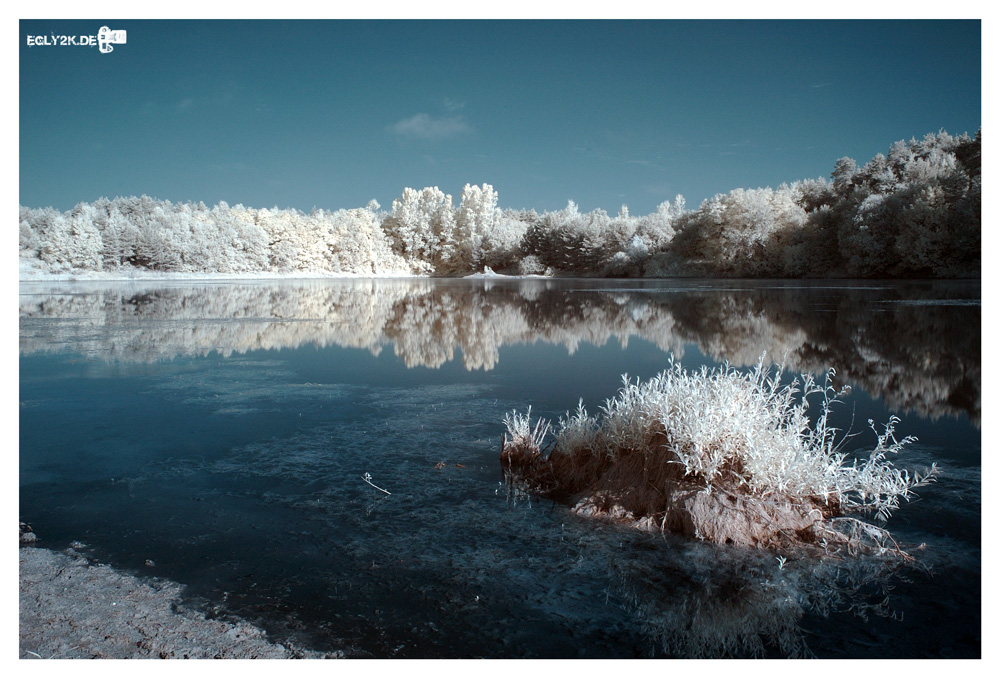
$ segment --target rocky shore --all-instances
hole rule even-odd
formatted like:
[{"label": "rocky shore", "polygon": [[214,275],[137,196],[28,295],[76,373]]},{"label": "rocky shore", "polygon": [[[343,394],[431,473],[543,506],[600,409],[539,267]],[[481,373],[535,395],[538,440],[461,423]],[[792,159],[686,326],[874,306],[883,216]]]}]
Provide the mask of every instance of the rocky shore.
[{"label": "rocky shore", "polygon": [[19,658],[319,658],[344,656],[340,653],[326,654],[302,650],[270,642],[263,630],[246,623],[209,619],[199,611],[185,607],[181,596],[183,588],[180,584],[156,578],[139,578],[92,561],[80,551],[81,545],[59,552],[28,545],[34,543],[33,535],[22,528],[19,556]]}]

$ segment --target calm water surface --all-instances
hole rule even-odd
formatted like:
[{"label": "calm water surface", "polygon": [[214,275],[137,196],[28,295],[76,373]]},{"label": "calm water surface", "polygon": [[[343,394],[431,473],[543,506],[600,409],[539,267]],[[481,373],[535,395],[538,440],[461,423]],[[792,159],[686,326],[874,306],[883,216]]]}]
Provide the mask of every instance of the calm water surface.
[{"label": "calm water surface", "polygon": [[[96,559],[141,574],[185,583],[190,604],[220,617],[239,616],[265,627],[274,640],[361,657],[668,657],[812,654],[821,657],[979,657],[981,652],[980,293],[979,283],[423,280],[156,284],[20,284],[20,515],[54,550],[82,540]],[[940,464],[941,479],[891,516],[888,526],[917,558],[905,567],[872,560],[778,562],[772,553],[698,544],[579,518],[560,506],[506,494],[497,457],[504,413],[514,408],[556,418],[583,398],[592,411],[618,390],[621,374],[646,378],[664,369],[671,353],[688,369],[725,362],[752,367],[763,353],[797,373],[833,369],[854,391],[840,409],[841,425],[860,432],[853,446],[874,444],[865,422],[900,415],[899,433],[920,438],[894,461],[908,469]]]}]

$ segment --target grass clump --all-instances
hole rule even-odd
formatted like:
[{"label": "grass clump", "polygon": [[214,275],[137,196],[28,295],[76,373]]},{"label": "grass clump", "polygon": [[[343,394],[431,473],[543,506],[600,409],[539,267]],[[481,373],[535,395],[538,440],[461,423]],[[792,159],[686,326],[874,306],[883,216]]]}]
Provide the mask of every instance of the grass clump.
[{"label": "grass clump", "polygon": [[[850,455],[840,449],[851,436],[830,426],[831,408],[845,392],[832,388],[833,369],[821,385],[808,373],[782,385],[782,368],[764,367],[763,357],[754,369],[742,372],[728,365],[689,372],[671,358],[669,368],[644,383],[624,376],[618,395],[606,401],[597,416],[589,416],[581,400],[576,411],[560,418],[552,441],[545,443],[552,424],[514,412],[507,414],[500,461],[510,486],[566,503],[583,516],[603,516],[630,522],[643,529],[678,533],[708,541],[767,547],[814,544],[826,549],[869,547],[899,551],[888,532],[856,516],[869,513],[883,523],[913,489],[934,479],[934,466],[922,476],[895,467],[888,459],[915,438],[895,438],[895,416],[879,432],[870,420],[877,444],[867,455]],[[821,403],[815,420],[809,419],[810,398]]]}]

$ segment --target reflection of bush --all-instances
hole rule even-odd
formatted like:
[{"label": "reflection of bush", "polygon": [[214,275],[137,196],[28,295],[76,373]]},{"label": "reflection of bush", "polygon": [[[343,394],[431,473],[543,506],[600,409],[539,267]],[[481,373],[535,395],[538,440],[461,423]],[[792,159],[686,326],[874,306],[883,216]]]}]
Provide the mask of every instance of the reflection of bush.
[{"label": "reflection of bush", "polygon": [[611,559],[611,568],[619,583],[619,590],[655,649],[673,657],[692,658],[756,657],[769,656],[792,657],[812,656],[800,623],[807,613],[822,616],[849,611],[863,618],[893,614],[888,595],[904,564],[897,559],[859,558],[850,561],[806,558],[780,561],[765,551],[733,547],[721,548],[694,543],[676,543],[662,549],[662,557],[655,565],[647,558],[638,558],[622,552]]},{"label": "reflection of bush", "polygon": [[[696,344],[704,354],[742,366],[753,365],[763,351],[797,371],[820,373],[837,364],[841,378],[886,401],[890,408],[930,416],[965,414],[979,421],[981,323],[978,286],[971,283],[881,284],[879,288],[753,285],[689,283],[669,290],[635,283],[611,289],[556,280],[495,281],[347,280],[240,284],[191,284],[164,288],[137,284],[23,285],[20,303],[21,354],[67,349],[108,360],[139,361],[167,359],[173,356],[332,345],[366,349],[377,355],[388,342],[408,366],[437,367],[453,359],[458,350],[467,369],[491,369],[498,362],[500,346],[541,341],[566,347],[572,354],[580,344],[604,345],[613,338],[624,346],[635,337],[681,357],[686,343]],[[949,305],[972,297],[973,306]]]},{"label": "reflection of bush", "polygon": [[788,577],[753,553],[741,553],[746,560],[735,561],[730,552],[715,552],[698,557],[691,553],[684,562],[666,563],[657,569],[637,560],[620,570],[621,588],[642,629],[658,649],[671,656],[689,658],[758,657],[766,655],[769,647],[774,647],[784,657],[801,657],[809,654],[799,624],[804,612],[799,594]]}]

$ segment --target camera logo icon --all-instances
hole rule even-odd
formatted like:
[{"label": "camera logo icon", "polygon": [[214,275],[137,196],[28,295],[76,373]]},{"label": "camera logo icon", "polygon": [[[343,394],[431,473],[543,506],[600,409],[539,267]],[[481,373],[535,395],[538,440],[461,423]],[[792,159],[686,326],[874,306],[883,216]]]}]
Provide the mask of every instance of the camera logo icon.
[{"label": "camera logo icon", "polygon": [[127,35],[125,30],[112,30],[106,26],[102,26],[99,31],[98,35],[99,51],[106,54],[113,51],[112,44],[126,44]]}]

